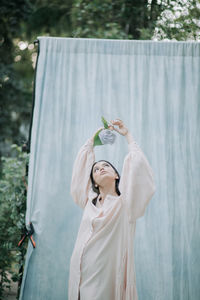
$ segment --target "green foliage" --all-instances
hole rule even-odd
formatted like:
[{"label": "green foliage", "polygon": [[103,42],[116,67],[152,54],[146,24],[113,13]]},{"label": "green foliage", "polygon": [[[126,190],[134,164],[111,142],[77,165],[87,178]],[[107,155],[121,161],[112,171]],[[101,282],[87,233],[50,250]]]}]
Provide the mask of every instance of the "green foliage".
[{"label": "green foliage", "polygon": [[[74,34],[78,37],[121,39],[142,39],[146,38],[151,39],[155,26],[156,21],[158,17],[164,9],[166,5],[159,4],[155,1],[149,4],[147,0],[124,0],[119,1],[103,0],[105,1],[97,0],[92,1],[88,0],[76,0],[74,3],[71,14],[73,28],[75,29]],[[144,30],[146,30],[144,37],[143,34]]]},{"label": "green foliage", "polygon": [[[0,150],[0,156],[10,152],[10,144],[15,143],[19,144],[24,141],[25,137],[20,127],[27,125],[30,121],[31,103],[32,88],[33,70],[31,60],[31,55],[30,51],[19,51],[19,47],[16,43],[19,37],[22,36],[21,23],[23,22],[27,22],[32,9],[29,1],[27,0],[14,1],[14,0],[9,1],[3,0],[1,2],[0,19],[1,26],[0,51]],[[18,61],[15,60],[17,56]]]},{"label": "green foliage", "polygon": [[99,130],[98,130],[94,137],[94,145],[93,143],[94,146],[101,145],[102,145],[102,143],[99,137],[99,133],[103,130],[101,129]]},{"label": "green foliage", "polygon": [[27,244],[27,239],[19,249],[18,244],[25,225],[26,195],[26,191],[25,184],[27,180],[25,175],[26,171],[26,164],[28,164],[29,154],[22,152],[22,148],[14,144],[11,146],[14,157],[2,157],[2,177],[0,183],[0,259],[0,276],[1,274],[0,283],[0,299],[3,299],[3,292],[7,286],[9,289],[11,281],[8,277],[8,272],[12,275],[11,279],[14,281],[19,281],[20,275],[19,270],[22,270]]},{"label": "green foliage", "polygon": [[193,40],[200,40],[200,0],[181,0],[179,1],[170,1],[170,2],[166,9],[161,16],[160,20],[158,20],[157,25],[157,31],[156,35],[159,40],[166,39],[174,39],[178,41]]},{"label": "green foliage", "polygon": [[102,115],[101,119],[105,129],[108,129],[109,128],[108,123]]},{"label": "green foliage", "polygon": [[71,10],[74,0],[53,0],[49,1],[45,0],[39,0],[37,1],[33,1],[33,6],[32,13],[29,18],[28,22],[24,23],[23,26],[24,30],[25,38],[29,40],[35,36],[41,35],[62,36],[66,36],[70,35],[72,30],[71,24],[71,20],[70,16],[71,14]]}]

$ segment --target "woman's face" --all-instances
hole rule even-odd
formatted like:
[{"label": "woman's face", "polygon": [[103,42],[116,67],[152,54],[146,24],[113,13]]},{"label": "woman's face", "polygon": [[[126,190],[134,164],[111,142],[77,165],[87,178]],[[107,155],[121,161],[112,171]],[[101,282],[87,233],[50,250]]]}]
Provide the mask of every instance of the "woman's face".
[{"label": "woman's face", "polygon": [[100,185],[98,186],[103,186],[106,181],[107,184],[110,180],[110,182],[115,181],[118,176],[113,168],[110,164],[105,161],[100,161],[95,164],[93,168],[93,178],[96,184]]}]

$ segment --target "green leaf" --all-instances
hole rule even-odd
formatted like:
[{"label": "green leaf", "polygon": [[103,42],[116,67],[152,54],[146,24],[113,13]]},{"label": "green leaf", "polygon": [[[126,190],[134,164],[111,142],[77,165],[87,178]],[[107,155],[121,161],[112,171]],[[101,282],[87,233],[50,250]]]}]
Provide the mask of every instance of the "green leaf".
[{"label": "green leaf", "polygon": [[109,128],[108,123],[102,115],[102,118],[101,118],[104,125],[104,128],[107,129]]},{"label": "green leaf", "polygon": [[99,137],[99,132],[103,130],[101,129],[98,131],[97,132],[95,135],[94,140],[94,144],[92,145],[96,146],[99,145],[103,145]]}]

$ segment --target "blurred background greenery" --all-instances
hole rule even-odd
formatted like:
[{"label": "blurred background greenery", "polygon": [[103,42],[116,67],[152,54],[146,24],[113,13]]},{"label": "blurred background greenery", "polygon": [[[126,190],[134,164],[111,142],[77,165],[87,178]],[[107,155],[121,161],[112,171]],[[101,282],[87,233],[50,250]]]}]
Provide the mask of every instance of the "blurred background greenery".
[{"label": "blurred background greenery", "polygon": [[200,41],[200,0],[163,1],[154,0],[23,0],[1,0],[0,13],[0,122],[0,231],[0,299],[3,299],[2,293],[6,284],[9,288],[10,283],[6,271],[12,272],[12,280],[18,281],[20,289],[24,260],[25,250],[27,241],[19,251],[17,243],[21,238],[20,234],[23,229],[25,220],[27,171],[28,165],[28,155],[24,153],[22,145],[28,141],[31,118],[34,72],[37,54],[37,48],[34,43],[38,36],[48,36],[117,39],[144,40],[151,40]]},{"label": "blurred background greenery", "polygon": [[118,39],[153,40],[174,39],[180,41],[200,39],[200,0],[176,1],[140,0],[51,0],[20,0],[16,1],[12,0],[2,0],[0,12],[1,35],[0,42],[1,47],[0,51],[0,156],[11,156],[11,150],[10,145],[14,143],[21,145],[27,140],[30,122],[32,102],[33,81],[37,47],[33,43],[37,36],[51,36],[72,37],[95,38]]}]

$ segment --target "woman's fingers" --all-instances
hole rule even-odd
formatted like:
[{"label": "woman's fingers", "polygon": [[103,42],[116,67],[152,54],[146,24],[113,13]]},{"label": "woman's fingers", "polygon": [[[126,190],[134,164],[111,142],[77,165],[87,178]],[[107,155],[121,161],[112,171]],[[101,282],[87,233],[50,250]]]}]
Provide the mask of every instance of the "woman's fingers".
[{"label": "woman's fingers", "polygon": [[114,119],[116,120],[113,120],[110,122],[114,125],[122,125],[123,123],[123,121],[119,119]]},{"label": "woman's fingers", "polygon": [[110,130],[114,130],[114,126],[110,125],[108,125],[108,127]]},{"label": "woman's fingers", "polygon": [[114,119],[116,120],[112,120],[111,122],[118,123],[124,122],[123,121],[119,119]]},{"label": "woman's fingers", "polygon": [[118,132],[119,133],[120,133],[117,127],[116,129],[114,126],[114,130]]},{"label": "woman's fingers", "polygon": [[[118,132],[119,132],[118,128],[113,126],[109,126],[109,129],[114,130]],[[116,123],[115,125],[117,125]]]},{"label": "woman's fingers", "polygon": [[122,120],[118,119],[116,119],[109,122],[112,123],[110,124],[117,125],[117,127],[114,127],[112,128],[120,134],[123,135],[127,134],[124,132],[127,132],[127,129],[124,124]]},{"label": "woman's fingers", "polygon": [[[119,119],[114,119],[116,120],[110,120],[112,121],[108,122],[108,127],[110,130],[114,130],[119,133],[120,133],[120,129],[124,126],[123,121]],[[99,130],[106,129],[103,127],[99,127],[95,133],[94,132],[93,138]],[[116,125],[120,127],[118,128],[113,126]]]}]

